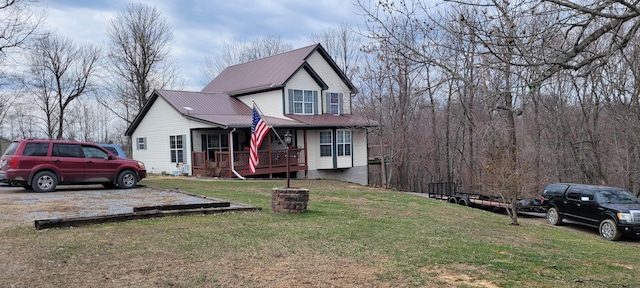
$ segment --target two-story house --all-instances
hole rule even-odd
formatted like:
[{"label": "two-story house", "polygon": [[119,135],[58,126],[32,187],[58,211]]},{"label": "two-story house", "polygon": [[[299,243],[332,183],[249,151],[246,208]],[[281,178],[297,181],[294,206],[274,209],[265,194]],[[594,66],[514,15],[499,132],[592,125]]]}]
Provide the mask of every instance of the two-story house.
[{"label": "two-story house", "polygon": [[[150,173],[212,174],[227,177],[255,177],[286,176],[288,158],[292,178],[317,178],[336,179],[364,184],[368,184],[367,128],[378,125],[372,121],[351,114],[351,99],[358,91],[319,43],[280,54],[228,67],[199,92],[156,90],[126,132],[132,141],[132,158],[144,161]],[[259,150],[259,160],[255,174],[251,174],[248,167],[252,114],[254,103],[260,110],[266,122],[274,128],[265,138]],[[288,152],[281,140],[286,132],[293,134],[293,141]]]}]

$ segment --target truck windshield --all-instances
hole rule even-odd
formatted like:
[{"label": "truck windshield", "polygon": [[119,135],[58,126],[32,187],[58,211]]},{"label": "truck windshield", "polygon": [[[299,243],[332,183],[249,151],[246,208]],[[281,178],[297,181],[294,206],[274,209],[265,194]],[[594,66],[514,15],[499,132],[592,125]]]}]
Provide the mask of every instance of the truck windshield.
[{"label": "truck windshield", "polygon": [[596,192],[596,199],[598,203],[609,204],[640,204],[640,200],[629,192],[622,190],[601,190]]}]

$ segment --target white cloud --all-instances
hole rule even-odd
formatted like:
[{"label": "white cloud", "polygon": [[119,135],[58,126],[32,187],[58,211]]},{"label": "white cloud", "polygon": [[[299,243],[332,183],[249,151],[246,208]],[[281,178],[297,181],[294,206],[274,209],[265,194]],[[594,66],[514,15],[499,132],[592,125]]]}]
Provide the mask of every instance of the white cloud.
[{"label": "white cloud", "polygon": [[[309,37],[322,30],[346,23],[357,23],[362,21],[354,11],[355,7],[351,1],[335,0],[306,1],[292,0],[194,0],[190,1],[156,0],[146,0],[141,2],[157,7],[174,30],[174,42],[171,53],[176,57],[190,90],[198,90],[202,87],[200,73],[205,57],[214,55],[222,45],[237,41],[250,41],[258,37],[269,35],[281,36],[283,40],[297,48],[309,44]],[[128,3],[140,2],[131,0],[103,1],[58,0],[46,0],[42,2],[47,8],[48,12],[47,23],[48,27],[79,42],[101,45],[107,43],[106,28],[108,20],[115,16]]]}]

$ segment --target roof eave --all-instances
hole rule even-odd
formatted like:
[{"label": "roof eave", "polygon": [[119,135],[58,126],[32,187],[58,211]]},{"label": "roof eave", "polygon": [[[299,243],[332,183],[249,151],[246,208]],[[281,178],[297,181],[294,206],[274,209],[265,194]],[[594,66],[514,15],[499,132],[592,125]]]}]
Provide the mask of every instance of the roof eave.
[{"label": "roof eave", "polygon": [[[357,94],[359,91],[347,77],[344,73],[338,66],[325,49],[319,44],[317,44],[316,48],[313,50],[318,51],[318,52],[330,65],[331,67],[334,71],[348,87],[350,90],[352,94]],[[308,58],[312,53],[311,53],[306,57]]]},{"label": "roof eave", "polygon": [[235,91],[228,92],[226,93],[230,96],[237,97],[252,94],[277,90],[283,89],[285,86],[281,84],[272,84],[272,85],[257,87],[239,90]]},{"label": "roof eave", "polygon": [[143,107],[141,111],[138,113],[125,132],[125,136],[132,136],[132,133],[133,134],[144,117],[156,100],[159,95],[155,89],[152,93],[150,97]]}]

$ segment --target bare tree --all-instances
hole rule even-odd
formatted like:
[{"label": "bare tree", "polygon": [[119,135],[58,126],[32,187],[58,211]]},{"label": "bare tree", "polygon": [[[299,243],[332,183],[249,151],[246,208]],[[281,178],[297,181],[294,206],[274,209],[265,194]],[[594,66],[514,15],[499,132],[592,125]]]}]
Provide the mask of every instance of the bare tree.
[{"label": "bare tree", "polygon": [[[433,84],[428,84],[425,96],[442,101],[438,110],[444,111],[439,126],[447,134],[441,137],[445,152],[439,162],[446,164],[446,178],[467,182],[479,181],[480,186],[466,185],[473,193],[499,189],[505,204],[512,204],[518,197],[527,196],[543,181],[564,179],[570,181],[574,179],[601,184],[616,179],[624,179],[631,184],[634,177],[619,177],[622,170],[634,175],[631,164],[610,169],[613,154],[630,163],[636,163],[636,149],[630,143],[635,137],[621,141],[623,136],[603,137],[603,133],[614,131],[613,117],[603,114],[603,94],[610,94],[610,108],[633,104],[635,80],[628,80],[624,83],[619,79],[635,79],[623,76],[602,77],[606,72],[599,67],[604,65],[611,71],[616,65],[606,65],[610,61],[621,61],[622,51],[637,40],[637,30],[640,25],[640,9],[635,1],[576,2],[561,0],[538,1],[460,0],[437,4],[425,1],[364,1],[358,2],[367,20],[369,38],[384,47],[387,55],[397,55],[443,76],[447,88],[434,98],[430,91]],[[620,122],[633,123],[634,114],[631,108],[626,116],[616,115]],[[403,164],[411,169],[404,171],[411,175],[420,171],[408,161]],[[398,62],[386,76],[391,77],[404,65]],[[424,83],[432,83],[434,72],[424,74]],[[635,67],[616,69],[616,73],[636,72]],[[382,91],[383,97],[393,99],[393,91]],[[517,224],[517,214],[513,213],[513,223]],[[618,93],[607,93],[616,88]],[[624,127],[626,132],[634,130]]]},{"label": "bare tree", "polygon": [[362,58],[361,45],[362,41],[361,36],[354,31],[351,27],[346,24],[343,24],[337,27],[325,29],[311,36],[310,39],[313,43],[321,43],[336,62],[338,66],[345,74],[350,79],[355,79],[358,72],[358,65]]},{"label": "bare tree", "polygon": [[141,3],[127,4],[117,16],[109,21],[107,28],[107,34],[110,40],[107,56],[109,64],[108,69],[112,76],[107,83],[108,97],[100,99],[102,103],[118,116],[130,124],[138,113],[146,103],[153,89],[162,89],[176,87],[182,84],[176,64],[170,56],[170,45],[173,39],[173,32],[166,20],[157,8]]},{"label": "bare tree", "polygon": [[65,114],[67,109],[73,101],[82,96],[91,92],[95,85],[94,80],[96,76],[100,54],[100,49],[90,45],[78,46],[67,38],[53,34],[49,34],[36,40],[29,57],[29,75],[24,77],[26,90],[36,98],[36,104],[44,115],[47,136],[51,138],[62,139],[66,122]]},{"label": "bare tree", "polygon": [[[11,64],[6,60],[11,60],[10,54],[14,51],[20,51],[25,47],[27,42],[35,33],[43,18],[32,10],[29,4],[30,0],[6,0],[0,2],[0,126],[2,126],[3,122],[16,98],[17,86],[12,87],[13,83],[19,82],[15,74],[10,72],[10,68]],[[9,86],[6,89],[2,86]]]},{"label": "bare tree", "polygon": [[269,35],[257,38],[248,43],[242,42],[237,42],[230,44],[224,44],[217,54],[205,58],[205,63],[201,70],[202,77],[205,84],[209,82],[213,79],[226,68],[230,66],[286,52],[293,49],[291,44],[285,43],[281,36]]},{"label": "bare tree", "polygon": [[42,20],[42,17],[35,14],[28,5],[29,0],[5,0],[0,2],[0,64],[2,59],[12,48],[19,48],[23,46],[32,34],[33,35],[40,24]]}]

